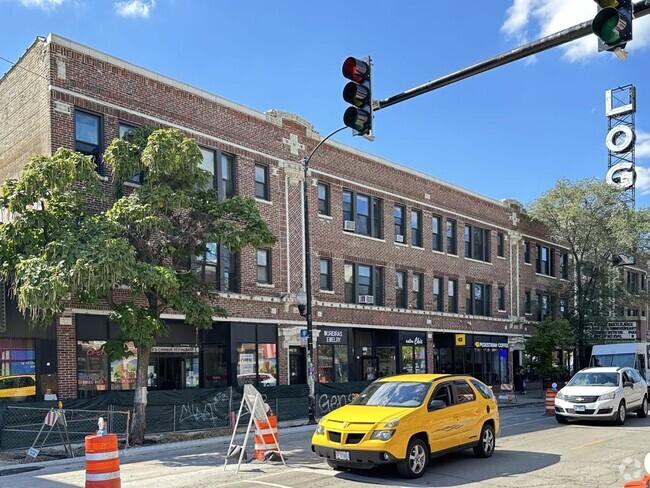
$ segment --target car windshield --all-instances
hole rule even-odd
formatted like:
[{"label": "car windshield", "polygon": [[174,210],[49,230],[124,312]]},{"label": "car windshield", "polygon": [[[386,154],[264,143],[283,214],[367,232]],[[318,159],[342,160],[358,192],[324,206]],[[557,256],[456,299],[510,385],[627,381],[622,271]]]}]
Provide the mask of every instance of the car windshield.
[{"label": "car windshield", "polygon": [[375,382],[370,385],[355,399],[350,404],[355,405],[384,406],[397,407],[416,407],[422,404],[430,385],[429,383],[413,382],[398,382]]},{"label": "car windshield", "polygon": [[579,372],[567,384],[567,386],[618,386],[619,383],[618,378],[619,378],[618,373],[608,373],[586,372]]}]

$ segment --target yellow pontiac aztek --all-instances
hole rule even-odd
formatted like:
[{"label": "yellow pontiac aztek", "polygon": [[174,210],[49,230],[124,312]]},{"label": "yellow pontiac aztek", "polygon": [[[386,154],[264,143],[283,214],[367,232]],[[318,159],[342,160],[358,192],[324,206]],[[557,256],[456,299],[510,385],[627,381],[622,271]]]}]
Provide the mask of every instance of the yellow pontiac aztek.
[{"label": "yellow pontiac aztek", "polygon": [[408,374],[382,378],[370,384],[353,402],[331,412],[321,419],[312,438],[312,451],[326,459],[329,465],[336,469],[355,468],[370,468],[382,464],[395,463],[401,476],[411,478],[421,477],[426,471],[430,457],[461,449],[472,448],[478,457],[490,457],[494,452],[496,435],[499,431],[499,413],[493,393],[486,385],[471,376],[442,374]]}]

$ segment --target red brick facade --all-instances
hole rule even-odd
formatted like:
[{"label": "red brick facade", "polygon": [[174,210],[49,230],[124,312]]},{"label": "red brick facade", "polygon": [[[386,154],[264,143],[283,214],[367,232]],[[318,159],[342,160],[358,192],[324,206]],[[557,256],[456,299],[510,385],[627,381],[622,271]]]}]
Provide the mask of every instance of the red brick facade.
[{"label": "red brick facade", "polygon": [[[530,333],[524,317],[524,291],[536,293],[555,287],[559,278],[535,273],[535,243],[542,243],[563,253],[558,245],[546,242],[540,232],[531,227],[517,202],[494,200],[334,142],[325,143],[310,161],[310,207],[315,329],[325,326],[418,331],[427,332],[427,370],[434,370],[433,333],[445,332],[508,336],[513,343]],[[118,123],[151,124],[180,128],[202,146],[234,155],[237,194],[254,197],[254,163],[269,166],[270,202],[258,200],[258,208],[279,240],[272,250],[272,285],[257,284],[255,249],[244,250],[240,257],[240,293],[221,293],[219,302],[229,312],[229,321],[278,324],[279,382],[288,383],[288,345],[300,345],[298,332],[306,322],[297,312],[292,295],[303,282],[304,237],[300,162],[322,138],[309,123],[294,115],[275,111],[260,113],[57,36],[45,40],[37,40],[18,63],[34,73],[14,67],[0,82],[0,99],[9,101],[10,109],[0,113],[0,179],[15,176],[31,154],[52,152],[62,146],[75,148],[74,113],[79,109],[101,115],[104,146],[118,135]],[[381,200],[383,211],[383,236],[380,240],[343,231],[342,190],[353,190]],[[385,306],[345,304],[344,262],[351,262],[383,267]],[[59,392],[62,397],[76,396],[75,315],[89,312],[71,304],[72,324],[57,326]],[[407,217],[412,209],[422,210],[423,249],[410,245],[410,220],[406,218],[406,245],[394,242],[393,205],[405,205]],[[466,224],[490,230],[490,262],[464,258],[464,232]],[[492,286],[491,317],[466,314],[466,283],[480,283]],[[409,308],[399,309],[395,307],[395,270],[407,270]],[[424,310],[414,310],[411,290],[412,272],[424,273]],[[319,290],[319,257],[331,258],[333,292]],[[331,216],[318,215],[316,181],[329,183]],[[448,218],[456,221],[457,256],[446,252],[445,225]],[[445,312],[433,311],[432,277],[441,277]],[[432,251],[432,215],[440,217],[444,252]],[[457,279],[458,313],[447,313],[447,280]],[[532,265],[524,264],[523,241],[531,241]],[[505,310],[498,310],[497,288],[505,288]],[[497,234],[505,237],[504,257],[497,257]],[[106,175],[106,192],[110,192],[110,175]]]}]

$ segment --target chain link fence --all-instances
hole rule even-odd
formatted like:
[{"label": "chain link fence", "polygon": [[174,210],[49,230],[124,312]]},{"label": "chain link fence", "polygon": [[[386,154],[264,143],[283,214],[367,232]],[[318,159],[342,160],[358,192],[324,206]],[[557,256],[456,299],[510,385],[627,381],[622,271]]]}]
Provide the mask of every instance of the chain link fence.
[{"label": "chain link fence", "polygon": [[[220,431],[227,433],[232,427],[241,404],[242,392],[241,388],[225,388],[147,392],[146,433],[151,435],[181,432],[208,431]],[[96,431],[98,418],[103,417],[107,422],[108,432],[117,434],[121,441],[128,445],[128,432],[133,413],[133,391],[111,391],[89,399],[67,400],[63,402],[69,439],[71,444],[84,443],[84,437]],[[35,402],[28,405],[0,404],[0,451],[26,449],[34,446],[38,448],[44,437],[40,431],[47,413],[52,407],[52,402]],[[279,421],[307,420],[309,411],[308,389],[306,385],[282,385],[259,389],[263,399],[269,405],[271,413],[277,416]],[[348,403],[367,386],[368,382],[335,384],[316,384],[316,416],[320,416]],[[58,427],[54,426],[43,447],[61,446],[62,442]],[[42,431],[51,429],[47,425]]]}]

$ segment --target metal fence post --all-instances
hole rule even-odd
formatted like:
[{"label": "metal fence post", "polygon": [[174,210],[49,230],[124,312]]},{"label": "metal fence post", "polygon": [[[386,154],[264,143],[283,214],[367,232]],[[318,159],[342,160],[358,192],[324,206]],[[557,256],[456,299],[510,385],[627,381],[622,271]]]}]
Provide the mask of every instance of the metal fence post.
[{"label": "metal fence post", "polygon": [[173,432],[176,432],[176,406],[174,403],[173,408]]}]

